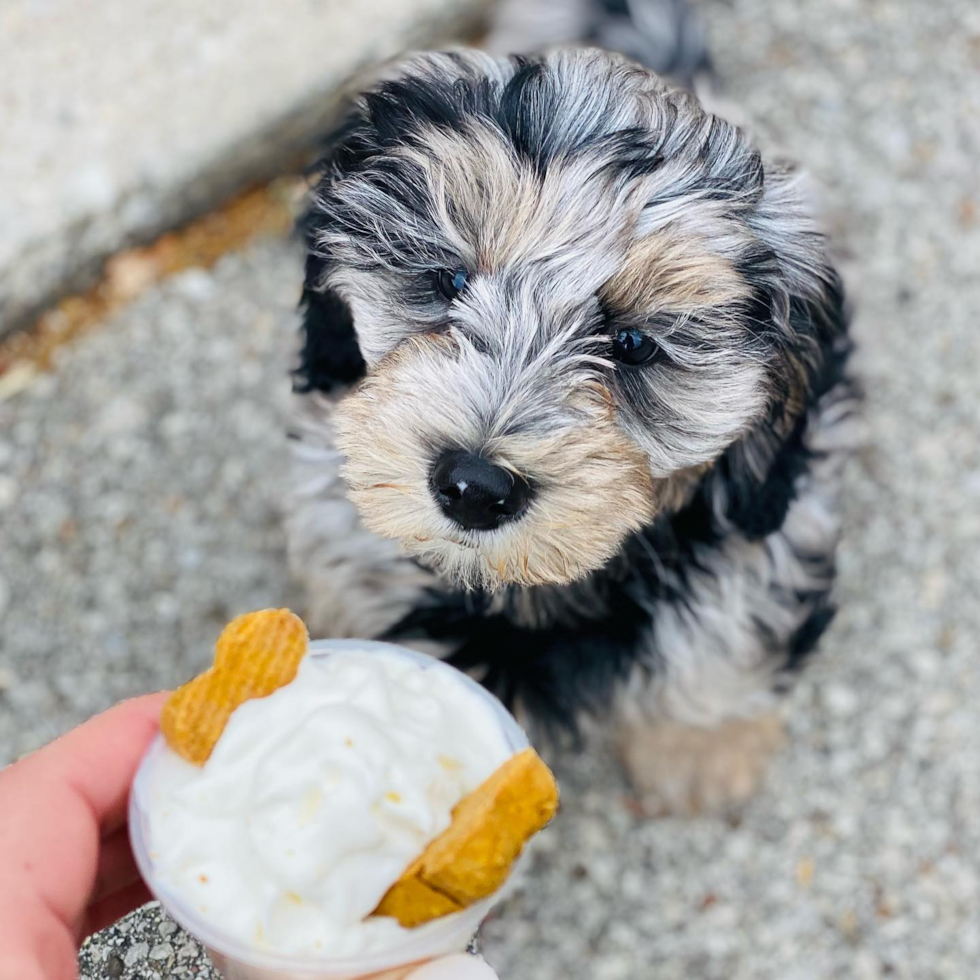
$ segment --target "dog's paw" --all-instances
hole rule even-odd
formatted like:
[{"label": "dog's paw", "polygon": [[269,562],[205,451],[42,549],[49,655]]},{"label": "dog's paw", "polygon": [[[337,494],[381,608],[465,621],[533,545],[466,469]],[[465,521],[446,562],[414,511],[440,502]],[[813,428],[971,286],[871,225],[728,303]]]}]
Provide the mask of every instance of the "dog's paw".
[{"label": "dog's paw", "polygon": [[777,715],[765,715],[753,719],[728,722],[714,728],[700,728],[663,720],[630,725],[624,728],[622,743],[623,757],[643,811],[650,816],[684,815],[731,812],[744,805],[758,788],[770,759],[783,741],[782,727]]}]

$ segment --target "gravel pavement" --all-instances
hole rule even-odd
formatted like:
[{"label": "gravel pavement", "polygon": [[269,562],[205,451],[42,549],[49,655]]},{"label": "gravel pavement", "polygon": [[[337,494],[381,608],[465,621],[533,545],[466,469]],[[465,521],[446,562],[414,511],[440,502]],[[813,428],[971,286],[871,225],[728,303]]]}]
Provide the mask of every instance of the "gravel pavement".
[{"label": "gravel pavement", "polygon": [[[484,930],[485,950],[505,980],[803,980],[895,978],[973,980],[980,964],[980,334],[980,10],[973,0],[737,0],[705,4],[715,61],[747,115],[820,178],[857,301],[860,363],[868,387],[867,444],[849,470],[849,527],[841,557],[841,615],[789,704],[791,740],[764,789],[739,820],[645,821],[632,812],[620,771],[605,747],[556,760],[564,792],[564,812],[536,848],[532,871]],[[269,241],[224,259],[211,272],[191,271],[158,285],[104,327],[59,354],[55,369],[0,406],[0,755],[24,752],[118,698],[174,682],[204,665],[217,630],[233,613],[289,600],[280,519],[286,360],[299,270],[295,244]],[[94,939],[82,953],[84,978],[208,977],[198,947],[151,908]]]}]

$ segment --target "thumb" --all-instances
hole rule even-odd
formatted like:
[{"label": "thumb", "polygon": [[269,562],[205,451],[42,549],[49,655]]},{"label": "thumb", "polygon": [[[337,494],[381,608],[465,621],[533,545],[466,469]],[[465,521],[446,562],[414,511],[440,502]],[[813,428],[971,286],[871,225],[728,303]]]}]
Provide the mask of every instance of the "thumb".
[{"label": "thumb", "polygon": [[407,975],[403,980],[498,980],[496,972],[483,960],[475,956],[464,954],[458,954],[427,962]]}]

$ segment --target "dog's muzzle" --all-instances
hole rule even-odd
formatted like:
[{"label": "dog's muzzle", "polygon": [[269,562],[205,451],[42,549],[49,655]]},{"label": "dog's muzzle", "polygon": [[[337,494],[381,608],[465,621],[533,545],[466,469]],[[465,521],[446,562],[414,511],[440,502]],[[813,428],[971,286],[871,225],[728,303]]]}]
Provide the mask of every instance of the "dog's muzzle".
[{"label": "dog's muzzle", "polygon": [[466,530],[492,530],[505,523],[519,518],[525,511],[531,496],[531,488],[524,479],[484,458],[462,450],[444,452],[435,462],[430,473],[430,490],[443,513]]}]

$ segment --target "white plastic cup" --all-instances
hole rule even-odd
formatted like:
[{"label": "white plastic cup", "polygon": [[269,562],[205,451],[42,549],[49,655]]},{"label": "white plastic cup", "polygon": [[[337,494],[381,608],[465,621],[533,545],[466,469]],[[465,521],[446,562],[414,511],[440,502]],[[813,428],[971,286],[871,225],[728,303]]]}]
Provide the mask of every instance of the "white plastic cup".
[{"label": "white plastic cup", "polygon": [[[169,750],[161,734],[149,746],[136,774],[129,799],[129,832],[132,849],[140,872],[149,889],[176,922],[205,946],[215,967],[226,980],[350,980],[419,963],[441,956],[464,951],[493,905],[499,900],[499,893],[431,924],[415,936],[410,933],[400,945],[358,957],[306,959],[257,950],[221,933],[204,920],[174,891],[157,878],[148,841],[148,814],[146,804],[150,774],[161,754]],[[310,656],[318,658],[345,651],[379,651],[409,659],[423,668],[444,673],[482,698],[491,708],[509,747],[514,754],[530,745],[525,732],[498,699],[470,677],[435,658],[391,644],[374,641],[346,640],[323,640],[310,643]]]}]

